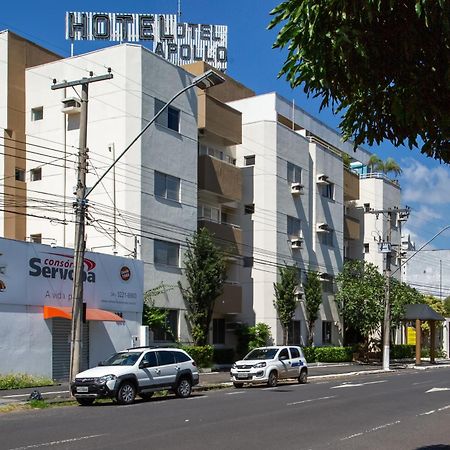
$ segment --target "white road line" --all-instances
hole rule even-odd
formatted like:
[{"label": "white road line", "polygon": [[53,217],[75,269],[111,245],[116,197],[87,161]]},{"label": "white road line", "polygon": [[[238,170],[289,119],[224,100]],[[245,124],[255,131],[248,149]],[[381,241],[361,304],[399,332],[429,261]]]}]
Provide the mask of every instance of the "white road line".
[{"label": "white road line", "polygon": [[402,422],[399,420],[397,421],[381,425],[365,431],[363,432],[356,433],[340,439],[340,441],[343,441],[355,438],[356,437],[362,436],[362,435],[378,431],[398,424]]},{"label": "white road line", "polygon": [[195,400],[207,398],[209,397],[206,395],[204,396],[193,396],[186,399],[187,400]]},{"label": "white road line", "polygon": [[247,392],[243,391],[239,391],[235,392],[231,392],[225,394],[227,395],[233,395],[244,394]]},{"label": "white road line", "polygon": [[430,415],[436,413],[436,412],[440,412],[445,410],[450,409],[450,405],[446,405],[446,406],[433,410],[428,411],[417,415],[417,417]]},{"label": "white road line", "polygon": [[43,447],[47,447],[69,443],[81,441],[98,437],[105,436],[105,434],[97,434],[99,435],[82,436],[84,437],[66,439],[62,440],[48,442],[44,443],[36,444],[10,449],[8,450],[24,450]]},{"label": "white road line", "polygon": [[335,395],[333,396],[329,396],[312,399],[304,400],[296,402],[288,403],[285,405],[290,406],[291,406],[300,404],[323,400],[334,398],[337,396]]},{"label": "white road line", "polygon": [[332,387],[330,389],[346,388],[351,387],[358,387],[367,385],[383,383],[387,382],[387,380],[379,380],[381,381],[376,381],[361,383],[354,384],[348,383],[350,384],[344,384]]},{"label": "white road line", "polygon": [[[0,400],[2,398],[12,398],[27,397],[29,396],[31,392],[30,393],[24,394],[16,394],[4,396],[0,396]],[[69,393],[68,392],[67,390],[63,391],[45,392],[40,392],[42,396],[46,395],[65,394]]]}]

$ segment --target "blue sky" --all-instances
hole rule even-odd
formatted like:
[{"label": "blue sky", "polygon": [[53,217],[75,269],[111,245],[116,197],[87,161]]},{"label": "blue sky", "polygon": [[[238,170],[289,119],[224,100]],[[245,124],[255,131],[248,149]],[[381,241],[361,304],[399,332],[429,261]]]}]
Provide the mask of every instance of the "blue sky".
[{"label": "blue sky", "polygon": [[[337,129],[339,119],[329,110],[323,110],[319,113],[319,100],[307,99],[300,88],[293,91],[285,80],[276,78],[283,62],[284,52],[271,49],[277,31],[267,31],[266,27],[270,20],[269,11],[281,1],[233,0],[220,1],[202,0],[181,0],[182,22],[228,25],[228,74],[253,90],[258,94],[276,91],[332,127]],[[365,147],[385,159],[391,155],[403,168],[403,175],[399,178],[403,191],[403,208],[406,204],[413,209],[406,228],[419,245],[429,240],[440,230],[450,223],[450,196],[446,190],[450,185],[450,168],[420,154],[419,150],[396,149],[389,142],[375,148]],[[9,29],[62,55],[70,56],[70,44],[65,39],[65,11],[79,11],[137,13],[176,13],[178,0],[152,0],[120,2],[116,0],[66,1],[58,2],[7,2],[3,4],[0,19],[0,29]],[[83,53],[108,44],[92,42],[76,42],[75,53]],[[445,232],[429,246],[441,249],[450,248],[449,232]]]}]

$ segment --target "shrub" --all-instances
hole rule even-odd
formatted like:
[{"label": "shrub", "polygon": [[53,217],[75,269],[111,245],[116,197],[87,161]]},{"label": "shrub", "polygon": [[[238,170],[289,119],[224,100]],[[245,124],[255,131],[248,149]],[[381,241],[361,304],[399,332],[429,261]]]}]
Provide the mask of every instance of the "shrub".
[{"label": "shrub", "polygon": [[217,364],[230,364],[234,363],[235,360],[234,355],[234,349],[232,348],[214,348],[213,355],[213,362]]},{"label": "shrub", "polygon": [[399,345],[391,345],[390,350],[390,357],[393,359],[410,359],[415,357],[415,346],[413,345],[408,345],[403,344]]},{"label": "shrub", "polygon": [[317,362],[348,362],[352,361],[354,351],[352,347],[303,347],[303,351],[306,359],[308,363]]},{"label": "shrub", "polygon": [[37,377],[26,374],[8,374],[6,375],[0,375],[0,389],[16,389],[34,387],[54,385],[52,380],[48,378],[44,377]]},{"label": "shrub", "polygon": [[196,346],[186,345],[181,348],[188,353],[196,363],[198,367],[202,368],[211,367],[212,363],[213,355],[213,347],[209,345],[203,346]]},{"label": "shrub", "polygon": [[305,358],[308,363],[316,362],[316,360],[315,347],[302,347]]}]

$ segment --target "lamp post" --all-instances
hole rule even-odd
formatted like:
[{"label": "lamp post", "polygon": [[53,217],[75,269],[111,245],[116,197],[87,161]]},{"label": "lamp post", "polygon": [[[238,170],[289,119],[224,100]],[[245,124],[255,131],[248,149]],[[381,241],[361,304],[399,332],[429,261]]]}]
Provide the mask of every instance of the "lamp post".
[{"label": "lamp post", "polygon": [[[81,364],[81,338],[82,324],[80,311],[82,311],[83,301],[83,265],[85,253],[85,240],[84,235],[87,204],[87,198],[90,194],[123,156],[168,107],[170,104],[182,94],[193,87],[197,87],[203,90],[224,82],[224,78],[212,70],[208,71],[194,78],[190,84],[184,87],[175,94],[150,121],[114,161],[89,190],[84,184],[81,189],[77,189],[76,205],[77,207],[77,219],[75,225],[74,268],[73,282],[72,317],[72,332],[71,339],[72,345],[70,365],[70,383],[80,370]],[[87,147],[85,145],[79,147]]]}]

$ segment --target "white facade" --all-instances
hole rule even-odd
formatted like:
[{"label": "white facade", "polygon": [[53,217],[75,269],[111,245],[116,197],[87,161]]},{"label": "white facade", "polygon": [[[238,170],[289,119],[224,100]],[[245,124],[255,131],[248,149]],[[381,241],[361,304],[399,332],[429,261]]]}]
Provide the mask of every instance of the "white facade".
[{"label": "white facade", "polygon": [[[120,45],[33,68],[27,71],[27,111],[43,106],[43,119],[37,121],[27,116],[28,145],[43,145],[41,162],[29,162],[28,172],[37,167],[42,167],[42,179],[28,183],[30,197],[36,198],[36,205],[48,201],[48,212],[28,219],[28,235],[41,235],[44,243],[48,240],[71,247],[74,241],[73,189],[75,185],[76,159],[79,135],[79,114],[65,114],[61,112],[63,98],[78,98],[73,89],[51,91],[51,80],[75,80],[88,76],[91,69],[97,76],[106,73],[106,68],[111,67],[113,79],[89,84],[88,128],[89,168],[86,186],[90,187],[157,113],[155,102],[165,103],[177,92],[190,83],[192,76],[140,46],[134,45]],[[137,141],[89,197],[87,236],[87,248],[125,256],[135,255],[145,262],[145,291],[162,283],[174,287],[181,278],[181,263],[186,240],[197,228],[197,129],[196,120],[197,104],[195,91],[191,89],[177,99],[171,106],[179,113],[178,132],[157,122]],[[179,310],[179,335],[181,340],[188,340],[188,335],[183,312],[184,306],[179,290],[171,288],[166,295],[157,300],[158,305]],[[155,178],[157,171],[164,181],[168,177],[178,183],[178,198],[170,199],[155,194]],[[155,239],[179,253],[169,264],[155,264]]]}]

